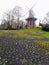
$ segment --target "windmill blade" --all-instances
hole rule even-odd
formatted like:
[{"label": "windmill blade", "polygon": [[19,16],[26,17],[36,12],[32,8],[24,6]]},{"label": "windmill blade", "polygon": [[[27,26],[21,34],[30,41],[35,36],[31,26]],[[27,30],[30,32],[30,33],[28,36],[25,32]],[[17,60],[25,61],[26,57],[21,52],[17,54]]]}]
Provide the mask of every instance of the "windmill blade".
[{"label": "windmill blade", "polygon": [[26,7],[27,9],[31,9],[27,6]]},{"label": "windmill blade", "polygon": [[37,2],[30,8],[27,6],[25,7],[30,10],[31,9],[35,6]]},{"label": "windmill blade", "polygon": [[[27,5],[26,7],[30,10],[35,6],[37,2],[29,9],[29,7]],[[26,12],[26,14],[21,17],[23,17],[30,11]]]},{"label": "windmill blade", "polygon": [[34,6],[35,8],[36,3],[30,8],[31,10]]},{"label": "windmill blade", "polygon": [[25,17],[25,15],[30,11],[28,11],[25,13],[26,14],[21,17]]}]

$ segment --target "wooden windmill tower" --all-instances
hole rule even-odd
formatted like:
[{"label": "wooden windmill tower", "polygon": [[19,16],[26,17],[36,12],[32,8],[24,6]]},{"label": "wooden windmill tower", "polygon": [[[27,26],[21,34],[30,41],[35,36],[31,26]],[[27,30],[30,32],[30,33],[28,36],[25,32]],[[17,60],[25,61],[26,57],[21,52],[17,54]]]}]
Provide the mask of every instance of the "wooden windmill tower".
[{"label": "wooden windmill tower", "polygon": [[27,27],[30,28],[35,28],[36,24],[35,25],[35,21],[38,19],[34,17],[34,13],[32,9],[34,6],[30,9],[29,9],[28,13],[29,11],[29,15],[27,19],[26,18],[27,23]]}]

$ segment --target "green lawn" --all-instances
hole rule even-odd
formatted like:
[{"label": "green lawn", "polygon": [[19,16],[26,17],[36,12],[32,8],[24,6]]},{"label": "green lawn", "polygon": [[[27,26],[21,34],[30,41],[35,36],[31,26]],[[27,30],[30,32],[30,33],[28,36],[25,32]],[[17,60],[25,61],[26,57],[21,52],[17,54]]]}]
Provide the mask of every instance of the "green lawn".
[{"label": "green lawn", "polygon": [[48,38],[49,40],[49,32],[42,31],[40,28],[35,28],[33,29],[27,29],[15,30],[0,30],[0,37],[4,37],[13,38],[21,37],[19,38],[23,37],[34,38],[39,38],[37,39],[44,38]]},{"label": "green lawn", "polygon": [[44,32],[43,31],[42,36],[44,36],[44,37],[49,39],[49,32]]}]

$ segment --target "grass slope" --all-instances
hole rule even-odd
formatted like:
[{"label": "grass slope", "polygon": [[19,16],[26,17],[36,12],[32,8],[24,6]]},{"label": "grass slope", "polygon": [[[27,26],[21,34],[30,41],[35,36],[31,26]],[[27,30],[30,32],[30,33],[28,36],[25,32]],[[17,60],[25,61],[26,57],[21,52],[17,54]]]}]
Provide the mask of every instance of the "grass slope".
[{"label": "grass slope", "polygon": [[21,37],[19,38],[24,37],[35,38],[39,38],[37,39],[42,38],[48,38],[49,40],[49,32],[42,31],[40,28],[35,28],[33,29],[25,29],[21,30],[23,29],[19,30],[0,30],[0,37],[4,37],[13,38]]}]

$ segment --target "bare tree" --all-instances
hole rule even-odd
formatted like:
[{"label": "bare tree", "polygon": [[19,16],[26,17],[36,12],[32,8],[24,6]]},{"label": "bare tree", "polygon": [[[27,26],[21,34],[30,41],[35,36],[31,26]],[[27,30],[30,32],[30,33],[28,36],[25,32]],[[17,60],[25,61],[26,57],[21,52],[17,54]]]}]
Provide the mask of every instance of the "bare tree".
[{"label": "bare tree", "polygon": [[8,28],[9,29],[14,21],[15,20],[18,24],[17,26],[19,27],[19,21],[22,15],[22,8],[18,6],[15,7],[11,10],[7,12],[4,13],[4,16],[2,20],[2,23],[7,23],[9,25],[7,26]]},{"label": "bare tree", "polygon": [[42,22],[43,23],[39,25],[41,25],[43,30],[48,31],[49,31],[49,11],[44,18]]},{"label": "bare tree", "polygon": [[19,27],[20,19],[22,15],[22,8],[18,6],[17,6],[15,7],[14,7],[12,12],[13,12],[14,17],[17,19],[17,24],[19,25],[17,25],[19,29]]},{"label": "bare tree", "polygon": [[44,18],[42,23],[45,24],[49,24],[49,11]]}]

